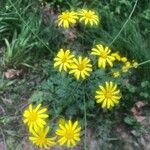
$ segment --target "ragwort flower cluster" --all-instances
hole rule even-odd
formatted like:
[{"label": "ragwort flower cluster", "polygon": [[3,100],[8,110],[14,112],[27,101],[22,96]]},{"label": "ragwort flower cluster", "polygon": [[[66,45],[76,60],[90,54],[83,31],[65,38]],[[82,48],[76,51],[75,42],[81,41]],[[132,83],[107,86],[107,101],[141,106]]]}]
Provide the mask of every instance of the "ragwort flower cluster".
[{"label": "ragwort flower cluster", "polygon": [[[58,72],[64,71],[74,75],[77,80],[81,79],[85,79],[90,76],[93,71],[92,68],[92,64],[90,58],[86,57],[79,56],[76,58],[74,54],[69,50],[65,50],[61,49],[60,50],[54,59],[54,67],[58,69],[60,71]],[[102,44],[97,44],[95,48],[92,48],[91,53],[89,54],[97,56],[96,57],[98,62],[98,69],[104,69],[107,67],[114,69],[115,67],[116,62],[121,64],[121,66],[120,70],[114,71],[113,70],[112,76],[116,78],[121,77],[121,73],[125,73],[129,71],[129,69],[133,67],[137,69],[138,63],[134,61],[130,62],[126,57],[122,57],[118,52],[113,53],[109,47],[101,45]],[[121,98],[121,93],[117,86],[117,84],[111,81],[105,81],[105,86],[101,84],[96,92],[96,102],[102,104],[101,107],[104,109],[110,109],[119,103],[119,102]]]},{"label": "ragwort flower cluster", "polygon": [[48,149],[54,146],[58,141],[58,143],[60,146],[65,145],[68,147],[72,147],[76,146],[77,142],[81,141],[80,140],[80,134],[81,128],[78,121],[73,122],[70,120],[68,121],[64,120],[63,123],[59,123],[59,126],[55,133],[55,135],[51,137],[48,136],[50,129],[49,124],[48,126],[48,121],[46,120],[49,116],[47,113],[47,108],[42,108],[40,104],[35,107],[34,107],[30,104],[28,108],[24,111],[23,116],[23,122],[27,125],[29,132],[29,139],[32,143],[40,148],[43,148]]},{"label": "ragwort flower cluster", "polygon": [[[121,74],[128,72],[130,68],[138,68],[138,63],[134,61],[130,62],[126,57],[122,56],[117,52],[113,53],[109,47],[99,44],[98,44],[93,48],[92,47],[91,52],[88,57],[84,57],[80,55],[76,56],[72,51],[68,49],[66,50],[61,48],[56,55],[54,59],[54,68],[57,68],[59,72],[65,71],[69,74],[73,74],[77,80],[81,79],[85,79],[91,75],[93,71],[92,67],[92,63],[89,57],[92,55],[96,56],[96,60],[98,64],[96,69],[107,69],[107,70],[111,68],[112,74],[115,78],[121,77]],[[42,108],[40,104],[35,107],[31,105],[24,111],[23,116],[23,122],[27,125],[29,133],[29,140],[38,147],[47,149],[53,146],[57,143],[61,146],[65,145],[69,148],[77,145],[80,140],[80,136],[81,128],[78,121],[73,122],[70,120],[64,120],[59,121],[57,129],[52,137],[49,134],[50,128],[48,124],[48,120],[47,120],[49,116],[47,112],[47,108]],[[77,21],[82,22],[86,25],[95,26],[93,25],[98,25],[100,19],[99,18],[94,11],[88,10],[86,9],[82,9],[76,12],[74,11],[70,11],[62,12],[58,17],[57,22],[60,27],[68,28],[73,25],[76,25]],[[104,109],[110,109],[115,106],[120,102],[121,96],[121,92],[116,83],[109,81],[105,81],[105,83],[100,84],[98,88],[95,92],[95,98],[97,103]],[[116,63],[120,65],[120,70],[115,70]]]}]

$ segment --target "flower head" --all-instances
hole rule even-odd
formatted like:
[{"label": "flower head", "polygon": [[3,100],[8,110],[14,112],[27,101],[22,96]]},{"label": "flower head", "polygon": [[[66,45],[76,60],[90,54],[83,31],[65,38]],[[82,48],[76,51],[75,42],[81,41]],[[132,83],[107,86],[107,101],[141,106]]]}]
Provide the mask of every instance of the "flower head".
[{"label": "flower head", "polygon": [[55,137],[50,137],[52,138],[47,137],[47,135],[49,131],[49,127],[45,127],[47,128],[40,128],[36,130],[34,130],[30,133],[33,134],[29,136],[29,139],[32,143],[41,148],[43,148],[47,149],[53,146],[54,144],[55,146],[55,141],[53,141],[57,138]]},{"label": "flower head", "polygon": [[120,77],[120,73],[121,72],[117,71],[113,73],[113,76],[116,78]]},{"label": "flower head", "polygon": [[98,25],[99,21],[99,18],[94,11],[83,9],[81,9],[78,14],[79,14],[80,18],[79,21],[83,22],[81,21],[83,21],[86,26],[88,24],[92,26],[94,25]]},{"label": "flower head", "polygon": [[133,62],[132,66],[135,68],[139,67],[138,66],[138,62],[137,62],[133,60]]},{"label": "flower head", "polygon": [[75,121],[73,124],[71,120],[69,120],[69,121],[64,124],[65,125],[59,124],[59,128],[60,129],[56,130],[56,134],[58,135],[60,139],[59,138],[58,142],[60,145],[64,145],[67,144],[67,147],[71,147],[75,146],[77,141],[80,141],[80,132],[81,128],[78,124],[78,121]]},{"label": "flower head", "polygon": [[110,109],[112,106],[113,108],[116,103],[117,105],[121,97],[120,90],[117,89],[117,85],[112,82],[105,82],[105,86],[101,86],[100,84],[99,88],[96,92],[96,96],[95,96],[97,103],[101,103],[102,104],[102,108],[105,108]]},{"label": "flower head", "polygon": [[94,55],[98,56],[99,57],[98,62],[98,67],[103,68],[105,68],[107,63],[112,67],[113,65],[113,61],[115,60],[114,56],[111,55],[111,50],[107,47],[103,47],[103,46],[99,44],[100,45],[96,45],[96,48],[93,48],[91,54]]},{"label": "flower head", "polygon": [[121,57],[119,53],[117,51],[116,53],[112,53],[111,56],[115,57],[116,60],[120,61],[121,59]]},{"label": "flower head", "polygon": [[125,62],[124,66],[122,68],[122,72],[128,72],[128,71],[132,66],[132,64],[128,61],[126,62]]},{"label": "flower head", "polygon": [[41,108],[41,104],[37,105],[34,109],[32,105],[29,105],[28,109],[25,110],[23,114],[23,122],[28,125],[29,129],[29,131],[32,131],[33,129],[38,130],[36,129],[40,127],[43,128],[45,124],[46,124],[45,119],[48,118],[48,114],[46,114],[47,109],[45,108]]},{"label": "flower head", "polygon": [[85,76],[90,76],[90,72],[92,71],[92,66],[90,62],[90,59],[86,57],[84,58],[83,59],[80,55],[78,59],[74,58],[73,61],[74,61],[71,66],[69,74],[70,72],[70,74],[74,74],[74,75],[78,81],[80,78],[84,79],[87,77]]},{"label": "flower head", "polygon": [[63,26],[65,28],[69,28],[70,25],[74,25],[76,22],[78,18],[78,16],[76,12],[72,11],[68,12],[70,11],[65,11],[67,12],[62,12],[58,17],[58,26]]},{"label": "flower head", "polygon": [[121,60],[124,64],[125,63],[127,62],[127,58],[126,57],[122,57]]},{"label": "flower head", "polygon": [[73,61],[74,56],[75,55],[71,54],[70,50],[63,51],[65,50],[61,49],[60,50],[57,54],[57,55],[54,59],[54,67],[59,67],[59,71],[61,72],[62,70],[67,71],[67,69],[71,68],[70,67],[70,65]]}]

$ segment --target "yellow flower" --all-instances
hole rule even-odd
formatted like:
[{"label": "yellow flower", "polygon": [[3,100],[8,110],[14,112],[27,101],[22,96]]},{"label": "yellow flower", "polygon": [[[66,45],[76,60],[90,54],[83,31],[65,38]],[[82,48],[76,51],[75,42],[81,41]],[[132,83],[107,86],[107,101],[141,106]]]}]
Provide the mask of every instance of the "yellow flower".
[{"label": "yellow flower", "polygon": [[40,128],[36,130],[34,130],[30,133],[33,134],[29,136],[29,140],[34,144],[39,147],[42,148],[48,149],[54,145],[55,145],[55,141],[53,141],[57,138],[55,137],[50,137],[52,138],[47,137],[47,135],[49,131],[49,127],[45,127],[47,128]]},{"label": "yellow flower", "polygon": [[122,68],[122,72],[128,72],[128,71],[132,66],[130,62],[128,61],[127,61]]},{"label": "yellow flower", "polygon": [[138,66],[138,63],[134,61],[133,62],[132,66],[135,68],[139,67]]},{"label": "yellow flower", "polygon": [[29,105],[28,109],[25,110],[23,114],[23,122],[28,125],[29,129],[29,131],[32,131],[33,129],[38,130],[36,129],[40,127],[43,128],[45,124],[46,124],[45,119],[48,118],[48,114],[46,114],[47,109],[45,108],[41,108],[41,104],[40,104],[38,105],[36,106],[38,107],[33,108],[32,105]]},{"label": "yellow flower", "polygon": [[98,90],[96,92],[96,96],[95,96],[97,103],[101,103],[102,104],[102,108],[104,108],[111,109],[109,108],[114,107],[115,104],[118,104],[121,97],[120,90],[117,89],[117,85],[112,82],[105,82],[105,87],[100,85]]},{"label": "yellow flower", "polygon": [[69,25],[74,25],[76,22],[78,18],[77,12],[76,14],[74,11],[68,12],[70,11],[65,11],[67,12],[61,12],[63,13],[59,15],[58,18],[58,26],[63,26],[64,28],[68,28],[71,26]]},{"label": "yellow flower", "polygon": [[74,58],[73,61],[74,61],[71,66],[69,74],[70,72],[70,74],[74,74],[74,75],[78,81],[80,78],[84,79],[87,77],[85,76],[90,76],[90,72],[92,71],[92,66],[90,62],[90,59],[86,57],[84,58],[83,59],[80,55],[78,59]]},{"label": "yellow flower", "polygon": [[69,121],[64,124],[65,125],[59,124],[59,129],[56,130],[56,134],[58,135],[60,139],[59,138],[58,142],[61,146],[66,144],[68,146],[66,147],[71,147],[76,146],[77,142],[80,141],[80,132],[81,128],[78,124],[78,121],[75,121],[73,124],[71,120],[69,120]]},{"label": "yellow flower", "polygon": [[118,71],[116,72],[114,72],[113,75],[115,78],[120,77],[120,72]]},{"label": "yellow flower", "polygon": [[100,45],[96,45],[96,48],[93,48],[91,54],[93,55],[97,55],[99,57],[98,62],[98,67],[103,68],[105,68],[107,63],[112,67],[113,65],[112,61],[113,62],[115,60],[114,56],[111,56],[111,50],[107,47],[103,47],[103,46],[99,44]]},{"label": "yellow flower", "polygon": [[54,59],[54,69],[55,67],[59,67],[59,69],[60,73],[62,70],[67,71],[70,67],[70,65],[73,61],[74,56],[75,55],[71,54],[70,50],[63,51],[65,50],[61,49],[60,50],[57,54],[57,55]]},{"label": "yellow flower", "polygon": [[65,125],[65,121],[66,122],[64,118],[59,118],[58,123],[62,125]]},{"label": "yellow flower", "polygon": [[122,57],[121,60],[123,63],[127,62],[127,58],[126,57]]},{"label": "yellow flower", "polygon": [[115,57],[116,60],[120,61],[121,59],[121,57],[117,51],[116,53],[112,53],[111,56]]},{"label": "yellow flower", "polygon": [[94,13],[96,12],[89,10],[83,9],[79,11],[79,17],[80,15],[80,19],[78,20],[82,22],[83,20],[85,25],[90,24],[92,26],[94,25],[98,25],[99,21],[99,17]]}]

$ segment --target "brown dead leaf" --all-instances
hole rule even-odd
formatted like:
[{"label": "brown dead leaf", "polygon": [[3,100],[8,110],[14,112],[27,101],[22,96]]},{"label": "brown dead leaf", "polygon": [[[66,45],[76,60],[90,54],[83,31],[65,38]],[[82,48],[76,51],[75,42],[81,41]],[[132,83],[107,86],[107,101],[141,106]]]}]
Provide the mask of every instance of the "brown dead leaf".
[{"label": "brown dead leaf", "polygon": [[134,106],[131,110],[131,112],[132,112],[134,116],[138,116],[141,115],[141,111],[140,111],[135,107]]},{"label": "brown dead leaf", "polygon": [[138,123],[139,122],[140,123],[146,119],[146,117],[144,116],[135,116],[135,117]]},{"label": "brown dead leaf", "polygon": [[49,21],[54,22],[56,21],[57,15],[54,11],[54,9],[48,5],[45,5],[43,8],[43,23],[48,26],[49,26]]},{"label": "brown dead leaf", "polygon": [[138,109],[140,109],[146,105],[143,101],[139,101],[134,105],[136,105]]},{"label": "brown dead leaf", "polygon": [[138,123],[139,122],[140,123],[146,119],[146,117],[144,116],[142,116],[142,109],[146,104],[142,101],[137,101],[139,102],[135,103],[135,105],[131,110],[131,111],[136,119]]},{"label": "brown dead leaf", "polygon": [[76,39],[77,37],[75,33],[75,31],[71,31],[68,29],[63,32],[67,40],[72,40],[72,41]]},{"label": "brown dead leaf", "polygon": [[19,76],[22,72],[22,70],[8,69],[5,73],[4,71],[4,75],[6,79],[11,79],[16,76]]}]

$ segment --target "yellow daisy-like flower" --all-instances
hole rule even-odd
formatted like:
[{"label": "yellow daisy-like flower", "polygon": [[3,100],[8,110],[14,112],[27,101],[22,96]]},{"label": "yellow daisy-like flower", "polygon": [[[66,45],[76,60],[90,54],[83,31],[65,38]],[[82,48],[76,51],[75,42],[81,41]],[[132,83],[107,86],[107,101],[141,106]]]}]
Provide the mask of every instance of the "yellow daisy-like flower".
[{"label": "yellow daisy-like flower", "polygon": [[104,47],[103,45],[98,44],[97,46],[96,44],[96,48],[93,48],[91,54],[94,55],[98,56],[99,57],[98,62],[98,67],[103,68],[105,68],[107,63],[112,67],[113,65],[113,61],[115,60],[114,56],[111,55],[111,51],[108,47]]},{"label": "yellow daisy-like flower", "polygon": [[77,142],[80,141],[80,132],[81,128],[78,124],[78,121],[75,121],[73,124],[71,120],[69,120],[69,121],[64,124],[65,125],[59,124],[59,128],[60,129],[56,130],[56,134],[61,138],[58,140],[58,142],[61,146],[66,144],[68,146],[66,147],[71,147],[76,146]]},{"label": "yellow daisy-like flower", "polygon": [[81,21],[83,21],[86,26],[88,24],[92,26],[94,25],[98,25],[99,21],[99,18],[94,11],[83,9],[81,9],[78,14],[79,14],[80,18],[79,21],[83,22]]},{"label": "yellow daisy-like flower", "polygon": [[109,108],[114,107],[115,104],[118,104],[121,97],[120,90],[117,89],[117,85],[112,82],[105,82],[105,87],[100,85],[98,90],[96,92],[96,96],[95,96],[97,103],[101,103],[102,104],[102,108],[104,108],[111,109]]},{"label": "yellow daisy-like flower", "polygon": [[74,25],[78,19],[78,16],[76,12],[72,11],[71,12],[67,11],[66,12],[62,12],[58,17],[58,21],[57,19],[58,23],[58,26],[61,26],[65,28],[69,28],[71,26],[69,25]]},{"label": "yellow daisy-like flower", "polygon": [[28,125],[29,129],[29,131],[32,131],[33,129],[37,130],[39,127],[43,128],[45,124],[46,124],[45,119],[48,118],[48,114],[46,114],[47,109],[45,108],[41,108],[41,104],[37,105],[34,109],[32,105],[29,105],[28,109],[25,110],[23,114],[23,122]]},{"label": "yellow daisy-like flower", "polygon": [[49,127],[45,127],[47,128],[39,128],[38,130],[34,130],[30,133],[33,134],[29,136],[29,140],[34,144],[39,147],[42,148],[48,149],[54,145],[55,145],[55,141],[53,141],[57,138],[55,137],[50,137],[52,138],[47,137],[47,135],[49,131]]},{"label": "yellow daisy-like flower", "polygon": [[122,68],[122,72],[128,72],[128,71],[132,66],[130,62],[128,61],[127,61]]},{"label": "yellow daisy-like flower", "polygon": [[75,55],[71,54],[70,50],[66,50],[64,51],[63,49],[59,49],[61,50],[57,53],[57,55],[54,59],[54,69],[55,67],[59,67],[59,69],[60,73],[62,70],[67,71],[70,67],[70,66],[73,61],[74,56]]},{"label": "yellow daisy-like flower", "polygon": [[84,79],[87,77],[85,76],[90,76],[90,72],[92,71],[92,66],[90,62],[90,59],[86,57],[84,58],[83,59],[80,55],[78,59],[74,58],[73,61],[73,62],[70,69],[69,74],[74,74],[74,75],[78,81],[80,78]]}]

